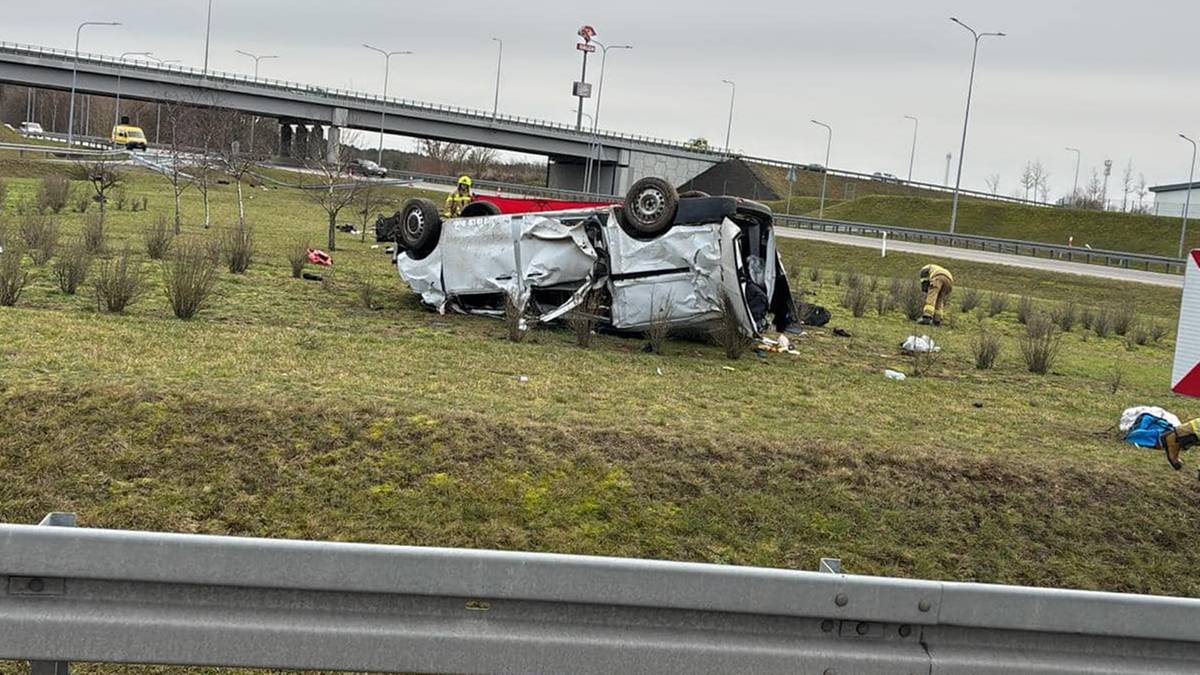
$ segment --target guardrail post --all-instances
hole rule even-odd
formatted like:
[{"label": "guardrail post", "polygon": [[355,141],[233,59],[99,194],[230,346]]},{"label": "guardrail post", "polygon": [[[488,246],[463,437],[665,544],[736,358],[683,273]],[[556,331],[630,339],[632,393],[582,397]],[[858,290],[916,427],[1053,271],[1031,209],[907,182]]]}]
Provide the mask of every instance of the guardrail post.
[{"label": "guardrail post", "polygon": [[[63,661],[30,661],[30,675],[69,675],[69,662]],[[75,513],[57,512],[51,512],[45,516],[38,526],[65,527],[75,527],[77,521]]]}]

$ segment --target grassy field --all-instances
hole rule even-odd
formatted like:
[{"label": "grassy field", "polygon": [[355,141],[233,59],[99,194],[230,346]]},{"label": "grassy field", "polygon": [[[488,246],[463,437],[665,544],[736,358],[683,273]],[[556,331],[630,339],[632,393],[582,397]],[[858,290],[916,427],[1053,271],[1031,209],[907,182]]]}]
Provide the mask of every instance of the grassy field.
[{"label": "grassy field", "polygon": [[[853,573],[1200,595],[1194,534],[1200,499],[1194,472],[1172,473],[1159,453],[1120,444],[1113,429],[1124,406],[1155,403],[1191,417],[1196,407],[1168,393],[1171,339],[1141,347],[1076,329],[1063,337],[1061,357],[1048,376],[1026,373],[1019,354],[1014,306],[983,324],[1001,337],[1003,350],[995,370],[974,369],[969,344],[981,320],[955,308],[950,325],[933,332],[945,349],[926,375],[895,383],[882,375],[886,367],[912,373],[915,363],[896,348],[916,328],[895,311],[855,318],[838,306],[850,268],[877,276],[875,294],[886,294],[891,277],[912,279],[925,258],[792,240],[781,244],[795,287],[834,312],[833,323],[797,340],[798,356],[775,354],[729,362],[713,344],[672,340],[662,355],[642,353],[640,339],[599,336],[591,349],[579,349],[566,329],[537,328],[523,344],[508,342],[500,321],[428,313],[398,279],[383,249],[343,234],[325,283],[291,279],[282,251],[295,238],[324,241],[324,213],[289,189],[250,189],[247,216],[256,228],[258,253],[247,275],[221,274],[213,302],[190,322],[172,317],[156,263],[146,262],[150,290],[122,316],[98,312],[88,283],[77,297],[58,292],[46,267],[29,266],[34,283],[16,307],[0,308],[0,522],[36,522],[47,510],[75,510],[84,526],[600,554],[812,569],[820,556],[839,556]],[[1065,301],[1113,309],[1136,303],[1145,320],[1174,324],[1177,290],[949,261],[960,287],[1032,296],[1043,309]],[[171,202],[165,180],[137,173],[124,189],[149,199],[150,212],[111,211],[109,250],[141,246],[141,232]],[[213,191],[217,226],[229,225],[237,213],[232,185]],[[9,221],[16,203],[37,188],[35,178],[6,175]],[[185,236],[216,237],[199,229],[199,196],[185,194]],[[63,213],[64,238],[77,233],[83,216]],[[851,331],[852,339],[831,336],[834,325]],[[360,298],[373,293],[375,310]]]}]

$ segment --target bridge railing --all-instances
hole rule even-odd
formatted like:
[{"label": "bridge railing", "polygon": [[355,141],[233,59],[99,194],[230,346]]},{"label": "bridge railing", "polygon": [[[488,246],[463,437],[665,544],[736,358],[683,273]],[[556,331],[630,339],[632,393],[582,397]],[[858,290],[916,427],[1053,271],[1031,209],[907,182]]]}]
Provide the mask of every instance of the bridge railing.
[{"label": "bridge railing", "polygon": [[104,530],[76,529],[71,514],[51,514],[40,526],[0,525],[0,659],[30,659],[35,672],[64,672],[70,661],[396,672],[512,673],[517,672],[628,673],[954,673],[958,674],[1193,673],[1200,671],[1200,599],[859,576],[841,573],[838,561],[822,561],[822,572],[536,553],[407,547]]}]

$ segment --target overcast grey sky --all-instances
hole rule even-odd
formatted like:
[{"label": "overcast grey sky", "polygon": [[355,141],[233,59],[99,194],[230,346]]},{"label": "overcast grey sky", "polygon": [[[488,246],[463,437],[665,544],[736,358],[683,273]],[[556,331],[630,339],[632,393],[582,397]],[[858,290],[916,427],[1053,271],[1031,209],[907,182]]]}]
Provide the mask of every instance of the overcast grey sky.
[{"label": "overcast grey sky", "polygon": [[[732,146],[747,153],[803,162],[824,161],[824,131],[808,122],[815,117],[835,127],[831,166],[906,175],[913,114],[921,119],[915,178],[940,183],[949,150],[957,155],[972,47],[970,35],[947,19],[953,14],[980,30],[1008,32],[1009,37],[985,41],[981,48],[963,185],[982,190],[988,174],[1001,174],[1001,191],[1011,193],[1026,160],[1040,158],[1050,171],[1054,195],[1069,191],[1075,165],[1068,144],[1083,149],[1083,181],[1107,157],[1116,163],[1109,196],[1118,189],[1120,169],[1129,158],[1152,184],[1186,179],[1190,148],[1176,133],[1200,134],[1200,100],[1192,54],[1200,6],[1195,0],[1155,0],[1138,4],[1108,0],[912,1],[862,0],[834,3],[776,0],[742,3],[613,0],[593,4],[558,0],[419,2],[404,0],[213,0],[211,68],[247,72],[253,64],[234,49],[276,54],[282,58],[263,62],[262,75],[375,92],[382,87],[382,57],[361,47],[363,42],[417,53],[393,59],[391,94],[491,110],[498,36],[505,40],[501,112],[572,121],[570,87],[581,67],[575,32],[582,23],[594,25],[602,42],[633,44],[635,50],[609,53],[601,127],[677,139],[702,136],[719,145],[724,140],[729,90],[722,78],[738,82]],[[112,54],[139,49],[199,66],[203,61],[205,0],[57,0],[53,13],[29,4],[6,14],[0,40],[70,48],[79,20],[118,20],[123,27],[85,29],[82,50]],[[595,80],[599,63],[589,63],[589,80]]]}]

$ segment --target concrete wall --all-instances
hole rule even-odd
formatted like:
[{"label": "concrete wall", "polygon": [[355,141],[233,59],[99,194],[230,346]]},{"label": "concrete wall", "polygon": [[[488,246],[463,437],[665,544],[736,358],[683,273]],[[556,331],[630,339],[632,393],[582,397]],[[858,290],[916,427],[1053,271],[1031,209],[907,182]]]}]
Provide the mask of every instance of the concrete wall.
[{"label": "concrete wall", "polygon": [[694,159],[637,151],[622,152],[622,168],[618,170],[618,193],[623,194],[633,183],[642,178],[653,176],[663,178],[678,187],[713,166],[715,162],[706,160]]}]

